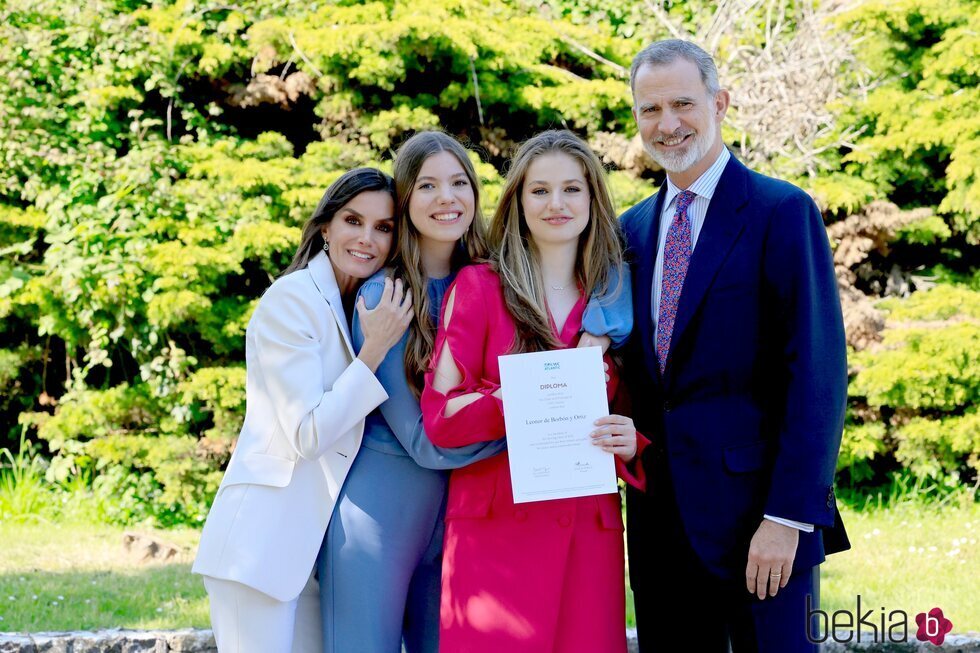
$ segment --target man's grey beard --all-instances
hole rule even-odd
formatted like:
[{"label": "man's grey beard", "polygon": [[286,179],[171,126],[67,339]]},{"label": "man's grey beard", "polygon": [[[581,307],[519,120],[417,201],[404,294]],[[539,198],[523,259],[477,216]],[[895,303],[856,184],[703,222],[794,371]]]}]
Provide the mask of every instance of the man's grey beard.
[{"label": "man's grey beard", "polygon": [[693,140],[683,152],[664,152],[656,149],[651,143],[644,141],[644,148],[651,158],[667,172],[680,173],[689,169],[701,160],[710,150],[714,139],[717,126],[712,123],[712,127],[707,133],[701,132],[696,133]]}]

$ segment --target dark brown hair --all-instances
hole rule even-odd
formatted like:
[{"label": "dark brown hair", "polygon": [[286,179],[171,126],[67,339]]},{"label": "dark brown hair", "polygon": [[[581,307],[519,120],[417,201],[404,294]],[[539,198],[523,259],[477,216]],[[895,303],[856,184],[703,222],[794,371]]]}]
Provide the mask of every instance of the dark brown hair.
[{"label": "dark brown hair", "polygon": [[301,242],[289,266],[283,271],[282,276],[306,267],[311,259],[323,249],[324,242],[321,231],[322,226],[329,223],[333,218],[337,211],[363,192],[378,191],[388,192],[395,199],[395,186],[392,177],[374,168],[356,168],[343,174],[328,187],[313,213],[303,226]]}]

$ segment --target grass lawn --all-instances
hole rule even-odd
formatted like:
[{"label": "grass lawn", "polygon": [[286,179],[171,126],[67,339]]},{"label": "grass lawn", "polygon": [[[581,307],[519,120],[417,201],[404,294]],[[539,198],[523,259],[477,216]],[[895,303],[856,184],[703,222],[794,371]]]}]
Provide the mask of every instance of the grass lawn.
[{"label": "grass lawn", "polygon": [[904,504],[888,509],[875,509],[863,512],[846,511],[842,515],[852,543],[852,550],[828,558],[822,569],[822,602],[824,611],[843,609],[855,612],[857,594],[862,596],[862,611],[873,609],[875,615],[897,609],[905,610],[914,629],[914,616],[938,606],[952,623],[954,633],[980,632],[980,503],[958,507],[917,506]]},{"label": "grass lawn", "polygon": [[0,631],[90,630],[109,627],[122,627],[139,629],[205,627],[209,624],[207,598],[200,578],[189,573],[198,538],[196,531],[154,531],[150,529],[131,529],[156,536],[183,547],[175,562],[139,564],[129,556],[122,546],[123,528],[88,524],[15,523],[3,522],[0,528]]},{"label": "grass lawn", "polygon": [[[157,628],[207,627],[207,600],[200,579],[190,574],[189,568],[198,535],[193,531],[143,531],[183,546],[184,551],[174,563],[137,564],[122,550],[122,528],[106,526],[0,522],[0,631],[24,631],[92,629],[108,627]],[[847,609],[854,613],[857,594],[862,596],[862,611],[903,609],[911,616],[938,606],[953,623],[956,634],[980,629],[980,503],[940,509],[929,505],[899,505],[893,508],[843,512],[852,541],[853,550],[830,557],[823,568],[822,601],[824,611]],[[628,601],[628,620],[632,626],[632,601]]]},{"label": "grass lawn", "polygon": [[[929,504],[902,504],[886,509],[875,508],[859,512],[844,508],[842,516],[852,544],[851,550],[828,557],[821,570],[821,609],[829,613],[834,610],[856,611],[856,596],[861,595],[862,613],[872,610],[871,620],[879,624],[882,606],[886,615],[897,609],[906,611],[913,631],[915,615],[938,606],[952,623],[954,633],[980,632],[980,503],[963,506],[937,508]],[[627,622],[633,627],[632,596],[627,592]]]}]

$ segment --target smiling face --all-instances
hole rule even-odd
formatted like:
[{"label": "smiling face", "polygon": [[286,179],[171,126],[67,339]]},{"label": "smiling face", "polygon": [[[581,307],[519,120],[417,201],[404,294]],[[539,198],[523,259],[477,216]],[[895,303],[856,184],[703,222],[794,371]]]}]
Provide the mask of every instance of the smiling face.
[{"label": "smiling face", "polygon": [[523,208],[525,222],[532,238],[538,245],[576,242],[589,223],[591,198],[590,189],[583,166],[577,159],[563,152],[550,152],[537,157],[528,166],[521,192],[521,204]]},{"label": "smiling face", "polygon": [[446,151],[440,151],[428,157],[422,165],[413,185],[408,205],[408,211],[411,222],[418,231],[421,239],[442,243],[455,243],[466,233],[473,221],[475,208],[475,196],[473,186],[463,167],[454,154]]},{"label": "smiling face", "polygon": [[367,191],[359,194],[337,211],[329,222],[321,226],[321,234],[329,246],[329,256],[338,284],[342,290],[357,280],[367,278],[379,270],[386,261],[392,246],[394,226],[394,202],[390,193],[383,191]]},{"label": "smiling face", "polygon": [[634,87],[634,105],[633,112],[645,148],[652,158],[666,170],[674,183],[684,189],[707,170],[721,152],[723,146],[719,128],[729,105],[728,91],[722,90],[712,96],[705,87],[696,64],[679,57],[668,65],[644,65],[637,70]]}]

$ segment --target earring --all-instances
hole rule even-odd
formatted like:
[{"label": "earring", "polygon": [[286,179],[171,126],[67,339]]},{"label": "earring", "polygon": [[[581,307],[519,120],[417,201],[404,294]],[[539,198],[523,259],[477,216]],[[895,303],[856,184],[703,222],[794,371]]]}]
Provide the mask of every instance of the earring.
[{"label": "earring", "polygon": [[328,241],[324,240],[323,248],[322,248],[325,253],[329,253],[329,245]]}]

